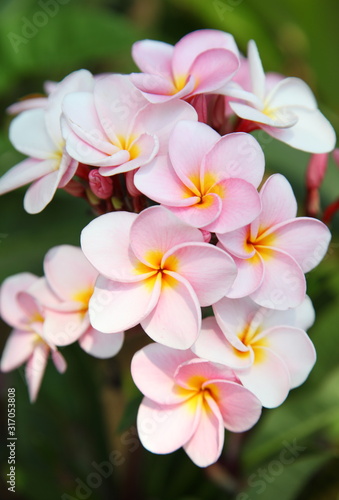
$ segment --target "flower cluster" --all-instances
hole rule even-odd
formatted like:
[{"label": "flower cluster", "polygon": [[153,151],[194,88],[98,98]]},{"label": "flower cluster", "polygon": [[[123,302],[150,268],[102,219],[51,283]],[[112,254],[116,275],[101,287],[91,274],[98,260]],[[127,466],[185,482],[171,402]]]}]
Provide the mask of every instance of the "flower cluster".
[{"label": "flower cluster", "polygon": [[49,352],[60,372],[66,365],[58,348],[78,341],[83,349],[96,357],[112,357],[121,347],[125,331],[139,324],[153,342],[134,354],[131,370],[134,381],[145,397],[138,412],[138,432],[143,445],[154,453],[169,453],[183,446],[190,458],[202,468],[216,461],[221,454],[225,429],[239,433],[252,427],[260,417],[261,407],[273,408],[283,403],[290,389],[303,384],[315,362],[315,349],[306,332],[314,320],[314,310],[306,292],[305,274],[318,265],[325,255],[331,238],[328,228],[317,219],[297,216],[297,203],[289,182],[279,172],[264,179],[265,161],[261,146],[249,132],[258,128],[291,146],[311,153],[326,154],[336,146],[334,130],[319,110],[310,88],[300,79],[264,73],[255,43],[250,41],[247,59],[240,54],[232,35],[214,30],[200,30],[185,36],[175,46],[147,39],[133,45],[132,55],[141,72],[128,75],[92,75],[84,69],[73,73],[59,83],[47,84],[47,97],[23,101],[9,108],[16,116],[9,127],[12,144],[28,157],[0,178],[0,194],[31,182],[23,203],[28,213],[39,213],[52,199],[58,187],[87,200],[99,216],[82,229],[81,249],[65,245],[51,249],[44,259],[44,279],[25,273],[8,278],[1,287],[1,317],[14,328],[3,353],[1,369],[6,372],[27,361],[26,373],[32,401],[36,397]]}]

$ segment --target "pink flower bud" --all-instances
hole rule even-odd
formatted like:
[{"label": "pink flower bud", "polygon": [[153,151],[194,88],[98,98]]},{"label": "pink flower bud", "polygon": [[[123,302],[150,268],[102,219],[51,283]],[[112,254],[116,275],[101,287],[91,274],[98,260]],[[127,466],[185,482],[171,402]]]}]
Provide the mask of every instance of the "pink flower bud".
[{"label": "pink flower bud", "polygon": [[203,229],[200,229],[201,232],[204,239],[205,244],[206,243],[209,243],[211,239],[211,232],[208,231]]},{"label": "pink flower bud", "polygon": [[113,182],[111,177],[104,177],[96,170],[91,170],[88,177],[89,179],[89,185],[92,191],[98,198],[102,199],[106,199],[112,196],[113,190]]},{"label": "pink flower bud", "polygon": [[125,173],[126,186],[129,194],[133,197],[136,197],[141,195],[141,193],[136,187],[134,183],[134,178],[135,172],[138,170],[133,170]]}]

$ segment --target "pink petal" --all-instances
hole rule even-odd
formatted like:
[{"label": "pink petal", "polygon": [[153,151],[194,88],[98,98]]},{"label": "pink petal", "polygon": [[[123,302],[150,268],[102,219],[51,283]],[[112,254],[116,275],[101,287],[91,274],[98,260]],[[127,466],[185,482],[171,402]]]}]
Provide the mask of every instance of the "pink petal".
[{"label": "pink petal", "polygon": [[308,272],[319,264],[326,254],[331,238],[331,234],[326,225],[316,219],[304,217],[300,217],[293,220],[284,222],[272,229],[271,233],[274,240],[273,246],[289,254],[298,262],[304,273]]},{"label": "pink petal", "polygon": [[197,113],[191,105],[183,101],[178,99],[179,100],[156,104],[149,104],[138,113],[132,133],[138,136],[145,132],[156,135],[159,141],[159,154],[167,154],[169,137],[176,123],[182,120],[186,120],[197,121]]},{"label": "pink petal", "polygon": [[194,194],[200,195],[199,188],[197,192],[196,183],[200,183],[200,168],[204,157],[215,143],[220,139],[219,134],[206,124],[195,122],[191,122],[183,120],[175,126],[169,140],[169,155],[174,169],[181,180]]},{"label": "pink petal", "polygon": [[238,50],[232,35],[216,30],[206,30],[197,30],[186,35],[174,46],[173,60],[172,65],[174,74],[178,76],[187,74],[192,64],[198,55],[210,49],[220,48],[228,50],[238,56]]},{"label": "pink petal", "polygon": [[215,221],[218,220],[222,210],[222,202],[219,196],[213,193],[204,196],[203,199],[196,197],[187,199],[194,203],[190,206],[167,206],[167,208],[179,218],[188,224],[195,227],[200,228],[204,227],[208,230],[216,224]]},{"label": "pink petal", "polygon": [[255,361],[252,367],[245,371],[237,371],[237,375],[244,386],[252,392],[261,402],[264,407],[271,408],[279,406],[287,397],[291,384],[288,368],[282,359],[278,356],[270,349],[263,347],[257,347],[255,350]]},{"label": "pink petal", "polygon": [[302,304],[295,309],[295,326],[296,326],[306,331],[314,324],[315,318],[315,312],[310,298],[306,295],[305,299]]},{"label": "pink petal", "polygon": [[15,369],[21,365],[26,362],[33,352],[36,338],[36,334],[33,332],[18,330],[13,330],[8,338],[3,351],[1,359],[0,370],[3,372],[7,372],[11,371]]},{"label": "pink petal", "polygon": [[258,142],[250,135],[246,133],[231,133],[220,138],[206,156],[204,164],[204,170],[211,172],[218,177],[216,182],[229,178],[243,179],[257,188],[262,180],[265,164],[264,154]]},{"label": "pink petal", "polygon": [[22,153],[38,159],[48,159],[58,148],[48,133],[45,121],[45,110],[40,108],[25,111],[13,119],[10,126],[9,133],[10,140],[15,148]]},{"label": "pink petal", "polygon": [[239,66],[239,61],[237,56],[233,53],[227,50],[215,48],[206,51],[198,55],[189,69],[189,73],[194,76],[197,83],[193,93],[201,93],[214,92],[224,85],[230,80],[237,70]]},{"label": "pink petal", "polygon": [[80,338],[83,333],[85,332],[89,325],[89,320],[87,315],[85,315],[83,311],[75,312],[61,312],[49,310],[50,311],[46,311],[44,324],[43,325],[43,338],[50,344],[60,346],[70,345]]},{"label": "pink petal", "polygon": [[58,187],[60,176],[58,170],[56,170],[46,175],[40,179],[34,182],[28,189],[25,195],[24,202],[24,207],[27,212],[31,214],[39,213],[51,202]]},{"label": "pink petal", "polygon": [[178,366],[195,357],[191,350],[181,350],[173,349],[157,343],[153,343],[148,345],[136,353],[133,357],[131,365],[131,372],[134,382],[143,394],[154,401],[160,404],[176,404],[184,400],[185,396],[178,391],[175,383],[174,376]]},{"label": "pink petal", "polygon": [[316,353],[313,344],[305,332],[298,328],[283,326],[277,326],[265,331],[265,340],[267,340],[269,348],[277,354],[285,363],[289,371],[291,382],[291,388],[299,386],[306,380],[316,361]]},{"label": "pink petal", "polygon": [[109,167],[103,166],[99,169],[99,173],[104,176],[108,176],[126,172],[136,169],[152,161],[158,152],[159,147],[159,143],[157,137],[146,133],[144,133],[136,139],[131,145],[131,147],[135,147],[138,151],[138,155],[134,159],[130,159],[124,162],[120,165]]},{"label": "pink petal", "polygon": [[233,257],[238,272],[235,280],[230,290],[227,294],[227,297],[234,299],[245,297],[255,292],[259,288],[263,281],[264,277],[264,264],[260,256],[257,252],[252,258],[246,259],[238,259],[237,257]]},{"label": "pink petal", "polygon": [[317,154],[330,152],[334,149],[336,141],[335,131],[330,123],[322,114],[319,110],[310,110],[299,107],[292,108],[298,120],[293,127],[285,129],[279,129],[265,126],[261,127],[269,134],[279,140],[295,148],[308,152]]},{"label": "pink petal", "polygon": [[120,350],[123,344],[124,338],[124,333],[122,332],[112,334],[108,334],[102,333],[90,327],[81,337],[79,340],[79,344],[84,351],[93,356],[98,358],[103,359],[109,358],[115,356]]},{"label": "pink petal", "polygon": [[28,290],[30,286],[37,282],[40,278],[30,273],[19,273],[4,280],[0,290],[0,311],[2,319],[11,326],[20,329],[26,329],[27,323],[27,317],[24,310],[21,307],[18,301],[18,294],[23,291]]},{"label": "pink petal", "polygon": [[184,446],[185,451],[194,463],[200,467],[206,467],[216,462],[221,454],[224,442],[224,429],[222,416],[218,407],[218,406],[212,397],[205,395],[206,401],[204,401],[199,421],[194,433],[190,439]]},{"label": "pink petal", "polygon": [[221,197],[222,207],[219,217],[214,221],[204,227],[204,229],[214,232],[221,233],[230,232],[246,225],[251,222],[260,214],[261,208],[261,204],[259,196],[253,185],[241,179],[234,178],[223,181],[211,188],[212,193],[214,189],[220,189],[225,194]]},{"label": "pink petal", "polygon": [[137,214],[126,212],[116,212],[103,215],[95,219],[84,228],[81,234],[81,243],[82,251],[89,261],[100,273],[109,278],[121,281],[136,281],[145,279],[145,274],[136,274],[135,269],[138,262],[130,248],[130,231],[133,223],[138,218]]},{"label": "pink petal", "polygon": [[98,278],[95,289],[89,304],[89,312],[91,325],[96,329],[104,333],[117,333],[128,329],[140,323],[145,317],[149,315],[156,305],[160,294],[161,280],[161,276],[159,273],[159,278],[150,286],[146,280],[133,283],[122,283],[111,281],[101,276]]},{"label": "pink petal", "polygon": [[187,188],[181,181],[176,174],[167,155],[158,156],[150,163],[137,171],[134,178],[135,185],[140,191],[151,199],[159,203],[173,207],[188,206],[198,202],[200,200],[197,196],[187,197]]},{"label": "pink petal", "polygon": [[[245,432],[255,425],[259,419],[261,414],[262,406],[259,400],[249,390],[237,383],[230,381],[225,381],[217,380],[210,382],[217,388],[218,398],[216,402],[222,416],[225,428],[232,432]],[[208,382],[205,386],[208,387]]]},{"label": "pink petal", "polygon": [[[217,323],[214,317],[210,317],[203,319],[201,331],[196,341],[191,349],[197,356],[204,358],[214,363],[218,363],[234,369],[241,369],[250,367],[253,363],[253,354],[252,350],[246,349],[242,351],[239,351],[235,348],[229,342]],[[216,379],[221,377],[212,377]]]},{"label": "pink petal", "polygon": [[[139,73],[132,73],[130,76],[131,83],[132,81],[135,87],[141,91],[146,99],[153,104],[158,103],[163,103],[167,101],[172,100],[177,98],[177,90],[172,80],[163,76],[155,75],[157,74],[145,73],[141,74]],[[192,82],[189,86],[193,89],[194,86]]]},{"label": "pink petal", "polygon": [[185,404],[169,405],[162,405],[151,400],[146,397],[143,400],[139,408],[137,419],[137,425],[139,437],[142,444],[146,449],[154,453],[163,454],[170,453],[178,449],[188,441],[197,427],[201,411],[193,412]]},{"label": "pink petal", "polygon": [[187,349],[192,346],[199,333],[201,325],[201,312],[199,303],[196,295],[192,287],[186,280],[176,273],[167,271],[165,276],[162,277],[161,292],[157,303],[148,315],[143,317],[140,321],[143,328],[150,337],[155,341],[167,346],[179,349]]},{"label": "pink petal", "polygon": [[133,44],[132,53],[133,60],[143,73],[154,73],[159,75],[163,75],[168,78],[172,77],[171,61],[173,54],[174,48],[172,45],[162,42],[151,40],[142,40]]},{"label": "pink petal", "polygon": [[198,298],[199,302],[202,307],[211,305],[221,299],[229,290],[236,276],[236,269],[233,259],[222,250],[214,246],[204,243],[186,243],[173,248],[163,257],[162,266],[166,269],[166,260],[174,256],[178,261],[178,267],[177,272],[189,282]]},{"label": "pink petal", "polygon": [[49,250],[45,256],[44,261],[44,272],[47,280],[54,293],[62,300],[73,301],[78,302],[78,308],[87,308],[89,298],[88,293],[94,288],[94,284],[98,274],[97,270],[91,265],[79,247],[68,245],[60,245]]},{"label": "pink petal", "polygon": [[65,372],[67,368],[67,364],[66,361],[61,353],[57,350],[53,350],[51,353],[51,356],[54,364],[59,373],[61,373],[61,374]]},{"label": "pink petal", "polygon": [[134,120],[138,111],[149,103],[139,90],[133,84],[130,80],[129,76],[114,74],[97,80],[94,90],[94,96],[96,108],[101,124],[114,144],[116,136],[127,137],[133,128]]},{"label": "pink petal", "polygon": [[233,371],[229,369],[229,367],[217,365],[208,361],[205,359],[200,359],[195,357],[179,365],[175,373],[175,380],[179,386],[190,391],[197,392],[197,386],[203,389],[210,384],[212,380],[226,380],[235,381],[236,379]]},{"label": "pink petal", "polygon": [[34,350],[32,355],[28,361],[26,365],[26,379],[31,403],[35,402],[39,391],[47,363],[49,354],[49,348],[46,344],[41,342],[42,343],[37,344]]},{"label": "pink petal", "polygon": [[226,233],[218,233],[217,235],[219,240],[224,248],[234,256],[238,257],[242,259],[248,259],[255,255],[255,249],[252,244],[248,244],[248,240],[250,235],[250,226],[245,226],[234,231]]},{"label": "pink petal", "polygon": [[54,171],[56,164],[56,160],[40,160],[29,158],[24,160],[13,167],[2,176],[0,180],[0,194],[4,194],[17,188],[32,182]]},{"label": "pink petal", "polygon": [[131,246],[135,254],[139,260],[154,267],[153,261],[149,256],[149,251],[156,251],[163,255],[167,251],[179,244],[191,242],[202,242],[203,238],[200,231],[183,222],[174,215],[166,208],[159,206],[155,206],[142,211],[135,220],[131,228],[130,239]]},{"label": "pink petal", "polygon": [[262,283],[256,291],[251,294],[251,298],[257,303],[265,307],[283,310],[300,305],[305,298],[306,286],[305,278],[302,270],[296,261],[286,253],[270,247],[258,247],[257,248],[260,255],[264,260],[264,275]]},{"label": "pink petal", "polygon": [[290,184],[285,177],[280,174],[274,174],[269,177],[261,189],[260,195],[262,206],[262,211],[259,217],[258,222],[262,233],[266,230],[277,224],[296,217],[297,211],[297,203]]}]

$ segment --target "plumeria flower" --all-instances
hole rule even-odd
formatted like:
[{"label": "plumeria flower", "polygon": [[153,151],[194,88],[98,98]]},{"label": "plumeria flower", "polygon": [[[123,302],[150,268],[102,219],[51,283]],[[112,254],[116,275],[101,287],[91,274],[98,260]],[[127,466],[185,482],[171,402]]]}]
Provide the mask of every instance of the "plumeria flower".
[{"label": "plumeria flower", "polygon": [[38,277],[28,273],[20,273],[5,280],[1,287],[0,300],[0,312],[2,319],[12,326],[13,330],[8,339],[2,355],[0,367],[1,371],[6,372],[13,370],[26,363],[25,373],[31,402],[36,400],[50,353],[57,370],[62,374],[66,369],[66,363],[63,357],[54,344],[48,341],[44,334],[44,326],[48,313],[29,291],[39,281]]},{"label": "plumeria flower", "polygon": [[131,82],[128,76],[118,75],[110,75],[96,80],[93,92],[78,92],[66,97],[63,104],[64,116],[63,132],[66,140],[66,148],[70,156],[83,163],[99,167],[99,173],[104,176],[108,176],[138,168],[148,163],[158,154],[164,154],[167,150],[168,136],[174,125],[181,119],[197,120],[197,114],[189,104],[180,101],[161,104],[151,104]]},{"label": "plumeria flower", "polygon": [[140,406],[137,419],[138,434],[144,447],[152,452],[160,454],[170,453],[182,447],[194,463],[201,467],[205,467],[217,461],[223,448],[225,428],[233,432],[243,432],[252,427],[261,415],[261,404],[255,396],[238,382],[232,371],[225,367],[197,358],[190,350],[180,351],[157,344],[150,344],[136,353],[132,360],[131,371],[134,382],[145,396]]},{"label": "plumeria flower", "polygon": [[226,249],[233,257],[238,269],[238,274],[231,291],[226,295],[231,298],[239,298],[249,295],[257,303],[263,306],[281,310],[300,305],[305,298],[306,284],[304,274],[317,266],[325,255],[331,238],[330,232],[326,226],[318,220],[306,217],[296,217],[297,209],[297,203],[289,182],[281,174],[273,174],[265,183],[261,189],[260,194],[262,209],[261,213],[251,224],[232,232],[218,235],[222,248]]},{"label": "plumeria flower", "polygon": [[245,133],[231,134],[222,137],[209,126],[198,122],[182,121],[176,125],[170,137],[168,156],[159,157],[136,173],[134,181],[137,188],[150,198],[162,204],[184,221],[193,226],[215,232],[232,231],[247,224],[259,215],[261,208],[259,196],[256,189],[262,180],[264,169],[264,155],[257,141],[251,136]]},{"label": "plumeria flower", "polygon": [[120,332],[110,335],[98,331],[90,325],[88,311],[88,306],[90,298],[93,292],[98,273],[88,261],[79,247],[68,245],[61,245],[48,250],[44,260],[44,267],[45,279],[41,280],[32,291],[40,296],[40,301],[48,311],[44,327],[44,337],[50,342],[58,346],[65,346],[78,341],[83,350],[92,355],[99,358],[109,358],[118,353],[122,346],[124,338],[124,333]]},{"label": "plumeria flower", "polygon": [[275,138],[298,149],[313,153],[324,153],[333,150],[336,140],[334,129],[318,109],[316,100],[309,86],[302,79],[291,77],[285,79],[266,77],[255,42],[251,40],[248,46],[248,57],[250,85],[250,92],[235,82],[225,86],[222,92],[229,96],[229,103],[233,112],[242,119],[254,123]]},{"label": "plumeria flower", "polygon": [[22,112],[12,120],[9,132],[10,140],[16,149],[29,157],[10,169],[0,180],[0,194],[4,194],[28,183],[32,183],[26,193],[24,200],[24,208],[30,214],[41,212],[52,199],[58,187],[64,187],[74,175],[77,167],[77,162],[67,154],[64,148],[64,140],[61,133],[60,119],[62,111],[61,104],[64,97],[67,93],[79,90],[90,90],[93,84],[93,77],[87,70],[80,70],[69,75],[61,82],[55,88],[48,97],[48,101],[46,106],[27,110]]},{"label": "plumeria flower", "polygon": [[133,45],[132,54],[134,61],[143,73],[135,73],[131,75],[132,82],[142,91],[150,102],[162,102],[176,98],[190,98],[198,94],[209,93],[214,93],[228,82],[239,68],[239,53],[232,35],[216,30],[198,30],[183,37],[175,46],[162,42],[150,40],[145,40],[137,42]]},{"label": "plumeria flower", "polygon": [[297,387],[305,381],[313,367],[316,360],[316,354],[313,344],[304,330],[310,327],[314,320],[314,311],[308,296],[299,308],[285,311],[279,311],[263,308],[254,303],[250,298],[236,299],[224,298],[212,306],[215,316],[203,319],[201,334],[192,348],[195,354],[213,362],[223,364],[233,369],[243,385],[256,395],[264,406],[269,408],[278,406],[285,400],[290,389]]},{"label": "plumeria flower", "polygon": [[163,344],[180,349],[185,349],[191,346],[199,334],[201,323],[201,306],[211,305],[226,294],[234,281],[236,273],[234,262],[223,250],[204,242],[204,237],[200,231],[183,222],[164,207],[154,206],[145,210],[138,215],[126,212],[118,212],[106,214],[92,221],[82,232],[81,243],[84,254],[101,275],[97,280],[94,292],[89,304],[90,321],[94,328],[107,333],[125,330],[140,323],[143,328],[152,339]]}]

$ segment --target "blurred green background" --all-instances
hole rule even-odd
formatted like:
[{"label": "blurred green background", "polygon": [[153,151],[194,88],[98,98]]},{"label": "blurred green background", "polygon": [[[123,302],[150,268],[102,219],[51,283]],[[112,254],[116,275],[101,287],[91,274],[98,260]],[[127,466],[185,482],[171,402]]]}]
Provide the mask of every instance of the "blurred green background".
[{"label": "blurred green background", "polygon": [[[84,499],[99,500],[219,500],[223,499],[250,500],[339,500],[339,370],[338,355],[339,331],[338,215],[332,223],[333,238],[328,254],[320,266],[308,276],[308,289],[317,310],[317,321],[310,334],[318,352],[318,361],[309,379],[301,388],[294,390],[280,408],[265,411],[259,424],[245,435],[227,435],[222,462],[204,470],[195,467],[182,451],[166,456],[155,456],[143,450],[136,439],[135,416],[140,397],[131,380],[129,366],[131,357],[145,340],[137,330],[129,335],[122,352],[113,360],[103,361],[90,358],[75,345],[62,350],[70,367],[62,377],[49,365],[36,403],[30,406],[22,369],[1,377],[0,387],[2,404],[0,418],[1,436],[7,435],[7,388],[15,386],[17,397],[17,434],[16,495],[7,491],[7,485],[3,481],[1,499],[14,498],[28,500]],[[339,29],[339,3],[335,0],[287,0],[274,2],[268,0],[47,0],[0,0],[0,173],[5,172],[22,157],[12,149],[7,137],[10,119],[5,112],[6,107],[26,94],[42,92],[45,79],[58,81],[72,71],[85,67],[93,72],[129,72],[136,69],[130,55],[131,44],[138,39],[151,38],[173,43],[190,31],[202,28],[216,28],[233,33],[241,50],[245,52],[248,40],[252,38],[257,42],[265,69],[303,78],[314,90],[321,108],[339,133]],[[50,247],[63,243],[78,244],[80,231],[93,217],[85,203],[60,191],[46,210],[35,216],[26,215],[22,207],[24,188],[0,198],[0,279],[25,270],[42,275],[42,258]],[[305,198],[304,177],[309,155],[292,149],[260,134],[269,172],[281,172],[290,180],[299,199],[301,215]],[[331,161],[321,193],[323,208],[339,196],[339,170]],[[98,476],[98,465],[111,457],[115,457],[113,471]],[[8,474],[7,447],[1,446],[1,481]],[[0,324],[0,348],[4,345],[9,332],[7,325]],[[281,458],[286,448],[290,461],[286,464]],[[46,18],[37,12],[49,12]]]}]

